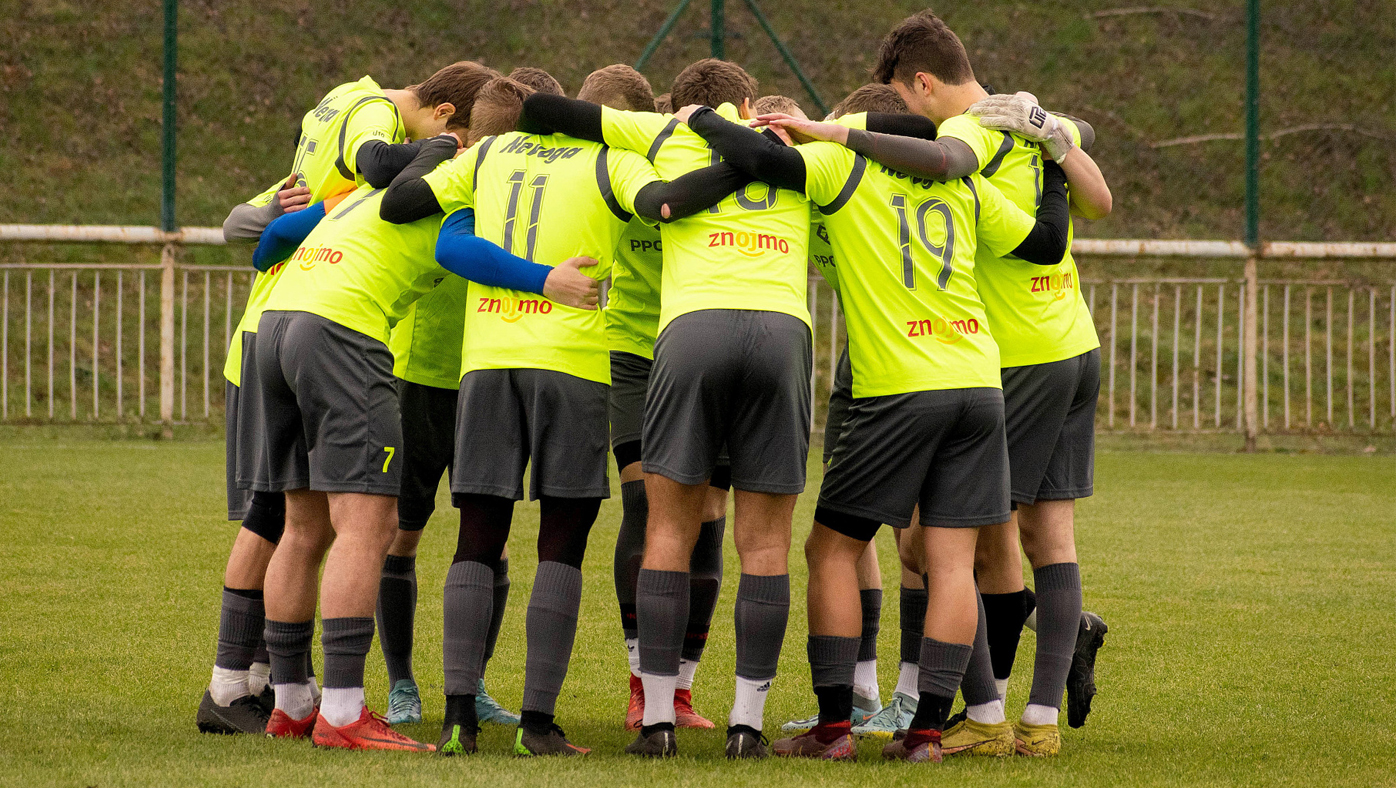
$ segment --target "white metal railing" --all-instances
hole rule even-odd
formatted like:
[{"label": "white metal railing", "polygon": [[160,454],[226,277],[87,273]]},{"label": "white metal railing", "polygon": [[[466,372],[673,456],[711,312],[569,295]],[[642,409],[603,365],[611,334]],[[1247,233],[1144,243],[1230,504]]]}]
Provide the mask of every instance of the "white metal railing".
[{"label": "white metal railing", "polygon": [[[1102,343],[1102,388],[1097,423],[1108,430],[1246,431],[1247,408],[1254,408],[1257,429],[1271,431],[1351,430],[1387,433],[1396,429],[1396,284],[1326,281],[1156,277],[1082,282]],[[223,360],[253,276],[251,267],[186,265],[176,261],[177,244],[222,244],[219,228],[186,228],[171,234],[144,227],[0,225],[0,241],[164,244],[160,264],[0,263],[0,420],[85,421],[156,420],[168,422],[221,418]],[[819,277],[813,277],[809,297],[815,332],[816,363],[811,385],[817,412],[812,427],[819,428],[843,341],[838,301]],[[1246,259],[1252,250],[1234,241],[1101,240],[1077,239],[1073,248],[1077,256],[1160,256]],[[1266,257],[1329,259],[1396,259],[1396,243],[1270,243],[1261,246]],[[1255,392],[1247,391],[1247,360],[1254,364]],[[1254,327],[1254,349],[1246,344]],[[1251,291],[1259,303],[1246,304]]]}]

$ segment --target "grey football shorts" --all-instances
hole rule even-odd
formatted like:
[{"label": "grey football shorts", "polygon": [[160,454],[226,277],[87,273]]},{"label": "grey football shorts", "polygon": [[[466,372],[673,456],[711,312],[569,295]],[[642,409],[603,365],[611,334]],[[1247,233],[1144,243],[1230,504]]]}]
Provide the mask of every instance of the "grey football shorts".
[{"label": "grey football shorts", "polygon": [[826,418],[822,462],[827,466],[832,458],[834,448],[837,443],[852,402],[853,377],[850,356],[846,344],[839,359],[831,389]]},{"label": "grey football shorts", "polygon": [[609,354],[612,380],[609,395],[609,412],[612,448],[641,440],[646,395],[648,390],[653,361],[638,355],[621,351],[613,351]]},{"label": "grey football shorts", "polygon": [[401,472],[402,428],[391,353],[384,343],[322,317],[308,312],[271,311],[264,313],[259,324],[256,359],[263,426],[263,447],[251,488],[260,491],[283,491],[307,488],[318,491],[399,495]]},{"label": "grey football shorts", "polygon": [[455,456],[451,487],[453,494],[482,494],[522,500],[524,471],[531,461],[529,499],[544,497],[573,498],[608,498],[610,490],[607,472],[608,425],[607,418],[608,385],[556,371],[533,369],[487,369],[470,371],[462,378],[457,406]]},{"label": "grey football shorts", "polygon": [[402,422],[403,446],[401,489],[398,504],[399,529],[409,531],[420,531],[426,526],[435,509],[436,495],[443,475],[448,471],[454,458],[455,423],[458,391],[420,384],[398,379],[395,383],[399,397]]},{"label": "grey football shorts", "polygon": [[[901,528],[910,525],[914,507],[920,505],[920,524],[932,527],[973,527],[1007,522],[1010,515],[1008,456],[1004,430],[1002,392],[993,388],[970,388],[919,392],[853,399],[820,492],[818,508]],[[834,529],[843,532],[835,524],[823,523]]]},{"label": "grey football shorts", "polygon": [[238,416],[240,408],[240,389],[230,381],[225,381],[225,448],[228,518],[231,522],[244,520],[252,498],[252,491],[238,486],[238,460],[241,440],[238,431]]},{"label": "grey football shorts", "polygon": [[644,469],[687,485],[701,484],[711,477],[725,442],[730,458],[732,487],[744,491],[794,495],[804,490],[810,435],[810,379],[812,356],[810,329],[802,320],[784,313],[746,310],[702,310],[681,315],[668,324],[658,338],[643,426]]},{"label": "grey football shorts", "polygon": [[1007,368],[1001,370],[1005,403],[1005,418],[1011,476],[1012,500],[1017,504],[1030,504],[1044,500],[1064,500],[1090,497],[1093,493],[1094,439],[1095,415],[1100,383],[1100,350],[1095,349],[1082,355],[1052,363]]}]

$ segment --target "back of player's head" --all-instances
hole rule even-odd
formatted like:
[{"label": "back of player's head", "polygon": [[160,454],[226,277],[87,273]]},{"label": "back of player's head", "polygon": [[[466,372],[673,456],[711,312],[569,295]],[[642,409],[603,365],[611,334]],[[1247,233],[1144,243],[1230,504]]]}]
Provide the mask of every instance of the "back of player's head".
[{"label": "back of player's head", "polygon": [[562,96],[566,94],[561,85],[554,77],[544,70],[533,67],[521,66],[515,68],[507,77],[513,80],[527,86],[540,93]]},{"label": "back of player's head", "polygon": [[676,108],[691,105],[701,105],[716,107],[723,103],[731,103],[739,107],[744,100],[756,101],[758,91],[757,81],[735,63],[708,57],[689,65],[676,77],[671,87],[671,105]]},{"label": "back of player's head", "polygon": [[930,11],[926,10],[907,18],[891,31],[881,42],[873,75],[874,81],[886,84],[894,79],[904,84],[912,84],[918,71],[929,74],[948,85],[962,85],[975,79],[966,50],[957,35],[947,27],[943,21]]},{"label": "back of player's head", "polygon": [[768,95],[758,98],[753,105],[753,110],[758,115],[778,113],[800,118],[808,118],[796,100],[782,95]]},{"label": "back of player's head", "polygon": [[446,103],[454,105],[456,110],[446,124],[447,129],[464,129],[470,125],[471,109],[481,88],[491,80],[501,76],[498,72],[477,62],[471,61],[459,61],[441,69],[422,83],[408,87],[423,107],[434,108]]},{"label": "back of player's head", "polygon": [[472,121],[469,130],[468,144],[473,145],[486,137],[508,133],[516,128],[524,99],[536,91],[529,86],[507,77],[497,77],[479,90],[471,114]]},{"label": "back of player's head", "polygon": [[578,99],[626,111],[652,111],[655,102],[651,85],[645,77],[629,65],[613,64],[593,71],[585,80],[577,96]]},{"label": "back of player's head", "polygon": [[669,114],[673,112],[671,93],[666,92],[656,97],[654,101],[654,111],[663,114]]},{"label": "back of player's head", "polygon": [[871,83],[860,87],[852,92],[833,108],[831,115],[836,118],[846,115],[867,112],[892,113],[905,113],[909,111],[905,103],[896,91],[890,85],[879,83]]}]

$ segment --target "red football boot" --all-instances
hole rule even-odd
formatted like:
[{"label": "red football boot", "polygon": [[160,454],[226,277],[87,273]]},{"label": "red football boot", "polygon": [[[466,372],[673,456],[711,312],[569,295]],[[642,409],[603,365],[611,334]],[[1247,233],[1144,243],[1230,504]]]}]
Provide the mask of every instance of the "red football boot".
[{"label": "red football boot", "polygon": [[641,679],[632,673],[629,680],[630,688],[630,694],[625,724],[625,730],[638,731],[641,727],[644,714],[645,698],[643,684]]},{"label": "red football boot", "polygon": [[712,729],[715,724],[700,715],[694,709],[692,703],[692,689],[676,689],[674,698],[675,728]]},{"label": "red football boot", "polygon": [[322,716],[315,725],[312,742],[318,747],[351,749],[356,750],[401,750],[425,752],[435,752],[435,745],[418,742],[392,730],[384,717],[364,707],[358,720],[340,727],[331,726]]}]

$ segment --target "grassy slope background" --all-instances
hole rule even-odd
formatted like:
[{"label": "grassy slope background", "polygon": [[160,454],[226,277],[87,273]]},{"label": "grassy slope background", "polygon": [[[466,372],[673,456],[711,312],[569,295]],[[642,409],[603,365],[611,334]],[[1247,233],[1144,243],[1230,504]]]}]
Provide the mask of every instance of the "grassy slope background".
[{"label": "grassy slope background", "polygon": [[[179,221],[188,225],[217,225],[231,205],[257,192],[286,169],[298,117],[330,87],[370,72],[386,86],[409,85],[456,58],[477,58],[504,70],[521,63],[546,67],[574,92],[590,69],[612,62],[633,62],[673,5],[661,0],[426,0],[410,3],[364,0],[337,3],[183,0],[180,14]],[[966,41],[979,77],[1003,90],[1030,89],[1046,104],[1082,115],[1100,129],[1099,159],[1117,193],[1116,213],[1082,232],[1097,237],[1239,237],[1242,223],[1243,143],[1229,140],[1154,149],[1150,144],[1181,136],[1242,131],[1245,28],[1241,1],[1169,3],[1198,13],[1094,14],[1130,5],[1120,0],[979,3],[957,0],[933,6]],[[160,4],[127,0],[3,0],[0,45],[0,166],[10,177],[0,196],[0,222],[155,224],[158,220],[161,65]],[[1262,130],[1266,133],[1312,123],[1350,123],[1362,131],[1301,131],[1265,143],[1263,235],[1272,238],[1315,240],[1389,239],[1396,230],[1395,68],[1396,10],[1383,0],[1329,0],[1315,3],[1265,4],[1263,25]],[[923,3],[889,0],[767,3],[762,6],[830,104],[865,80],[878,41],[888,28]],[[728,3],[728,55],[759,77],[763,92],[782,92],[814,107],[742,4]],[[658,94],[685,64],[707,54],[707,5],[698,1],[646,69]],[[30,260],[130,252],[12,245],[0,255]],[[225,261],[227,252],[204,250],[198,259]]]}]

